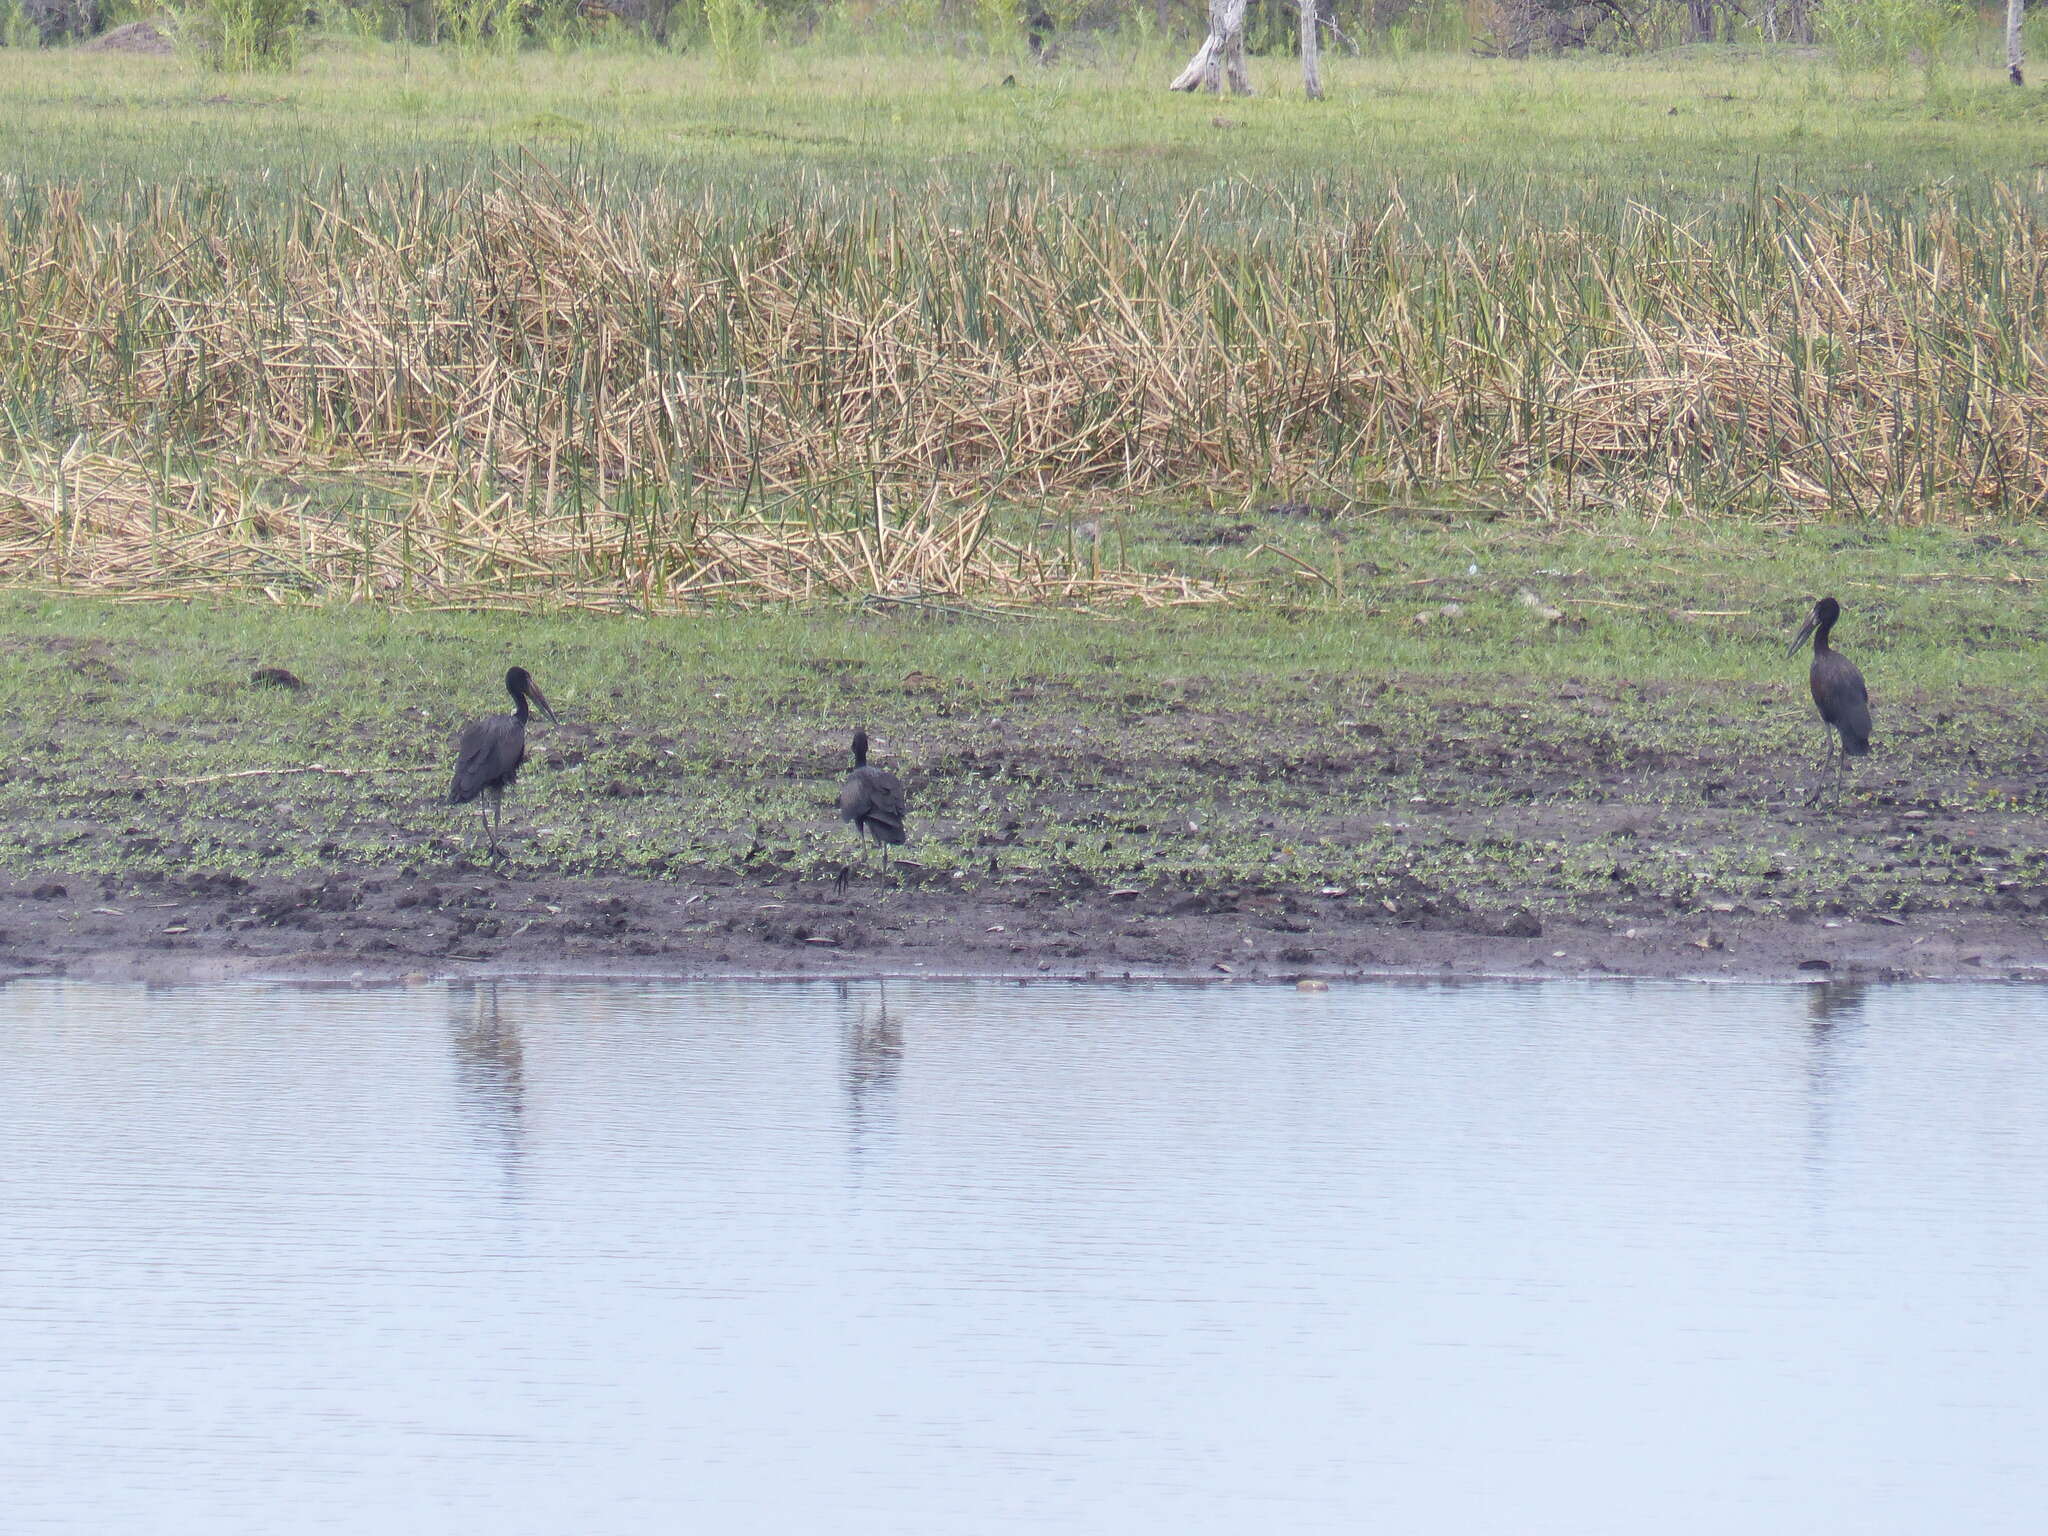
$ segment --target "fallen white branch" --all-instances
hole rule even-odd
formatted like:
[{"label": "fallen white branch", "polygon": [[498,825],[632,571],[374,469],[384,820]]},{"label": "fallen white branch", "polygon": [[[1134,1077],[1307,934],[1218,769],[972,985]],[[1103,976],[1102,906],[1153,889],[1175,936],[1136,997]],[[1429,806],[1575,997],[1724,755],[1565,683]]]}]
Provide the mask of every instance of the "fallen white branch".
[{"label": "fallen white branch", "polygon": [[256,777],[313,774],[345,778],[401,774],[410,774],[440,771],[438,765],[386,768],[337,768],[319,764],[289,767],[241,770],[182,778],[158,778],[146,779],[142,776],[129,776],[127,782],[147,782],[157,787],[183,787]]}]

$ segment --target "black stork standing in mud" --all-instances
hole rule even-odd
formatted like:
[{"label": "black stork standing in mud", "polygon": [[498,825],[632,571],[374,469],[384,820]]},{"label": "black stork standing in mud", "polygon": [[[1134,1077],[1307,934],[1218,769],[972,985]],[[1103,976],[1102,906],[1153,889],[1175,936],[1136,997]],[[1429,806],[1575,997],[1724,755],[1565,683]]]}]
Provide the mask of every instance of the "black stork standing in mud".
[{"label": "black stork standing in mud", "polygon": [[[526,755],[525,730],[531,699],[554,723],[557,719],[541,691],[524,668],[514,666],[507,672],[504,683],[514,702],[514,712],[489,716],[468,725],[462,732],[458,746],[459,757],[449,795],[451,805],[477,800],[491,850],[495,853],[497,821],[501,816],[503,793],[512,786]],[[486,812],[481,796],[489,796],[490,814]]]},{"label": "black stork standing in mud", "polygon": [[[882,847],[885,866],[888,859],[888,847],[905,843],[905,798],[902,784],[894,774],[866,763],[869,741],[864,729],[856,730],[852,740],[853,768],[839,793],[838,808],[841,819],[851,825],[864,848],[869,837]],[[843,892],[850,873],[850,867],[843,865],[835,882]]]},{"label": "black stork standing in mud", "polygon": [[1828,743],[1826,760],[1839,775],[1849,757],[1869,754],[1872,719],[1864,678],[1854,664],[1829,646],[1831,632],[1840,615],[1840,605],[1834,597],[1823,597],[1816,604],[1788,648],[1788,657],[1812,634],[1812,660],[1809,677],[1811,695],[1823,721]]}]

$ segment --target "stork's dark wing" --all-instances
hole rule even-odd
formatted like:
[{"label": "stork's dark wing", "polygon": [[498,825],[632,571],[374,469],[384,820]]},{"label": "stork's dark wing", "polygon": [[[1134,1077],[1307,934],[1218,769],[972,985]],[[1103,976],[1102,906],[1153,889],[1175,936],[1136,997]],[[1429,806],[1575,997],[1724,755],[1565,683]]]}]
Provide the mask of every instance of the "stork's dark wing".
[{"label": "stork's dark wing", "polygon": [[868,800],[865,818],[881,842],[903,843],[906,808],[906,797],[900,780],[889,771],[864,766],[855,776],[864,779]]},{"label": "stork's dark wing", "polygon": [[839,814],[844,821],[869,831],[880,841],[901,844],[904,840],[905,797],[901,783],[893,774],[872,766],[860,766],[849,775],[839,795]]},{"label": "stork's dark wing", "polygon": [[1867,752],[1872,729],[1872,718],[1866,685],[1860,671],[1844,657],[1835,652],[1816,660],[1811,675],[1812,694],[1823,718],[1841,733],[1844,749],[1850,755],[1862,755]]},{"label": "stork's dark wing", "polygon": [[511,780],[525,756],[523,725],[512,714],[490,716],[471,724],[463,731],[458,744],[458,761],[450,791],[450,803],[467,803],[492,785]]}]

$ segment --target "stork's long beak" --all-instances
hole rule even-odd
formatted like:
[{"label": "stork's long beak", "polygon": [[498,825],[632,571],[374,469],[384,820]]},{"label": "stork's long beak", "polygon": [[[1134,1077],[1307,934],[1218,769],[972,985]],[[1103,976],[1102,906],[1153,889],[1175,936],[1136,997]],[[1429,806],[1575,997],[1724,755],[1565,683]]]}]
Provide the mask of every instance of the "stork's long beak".
[{"label": "stork's long beak", "polygon": [[1808,617],[1792,641],[1786,653],[1788,657],[1796,653],[1814,630],[1817,620],[1817,614],[1809,613]]},{"label": "stork's long beak", "polygon": [[526,692],[531,701],[543,711],[552,723],[560,724],[557,717],[538,686],[529,679]]}]

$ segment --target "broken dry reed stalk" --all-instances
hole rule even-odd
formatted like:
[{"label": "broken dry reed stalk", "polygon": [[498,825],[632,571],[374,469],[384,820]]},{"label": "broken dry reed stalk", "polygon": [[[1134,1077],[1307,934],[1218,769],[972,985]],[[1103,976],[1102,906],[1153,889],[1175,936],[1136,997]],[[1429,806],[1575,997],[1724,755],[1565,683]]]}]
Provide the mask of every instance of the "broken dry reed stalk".
[{"label": "broken dry reed stalk", "polygon": [[532,173],[432,193],[419,181],[348,185],[260,215],[196,187],[152,188],[115,207],[66,186],[23,194],[0,226],[0,427],[23,449],[72,441],[151,462],[404,472],[470,488],[458,520],[542,529],[531,551],[500,534],[497,557],[573,586],[556,529],[622,500],[879,481],[1025,494],[1246,491],[1317,475],[1382,487],[1479,484],[1535,507],[1843,513],[1926,519],[2038,513],[2048,495],[2048,234],[2017,195],[1912,214],[1760,196],[1740,221],[1695,229],[1639,208],[1600,227],[1535,223],[1427,240],[1399,203],[1306,209],[1294,223],[1225,244],[1202,234],[1204,193],[1166,219],[1095,197],[1013,186],[970,219],[942,191],[863,199],[818,186],[807,205],[774,214]]},{"label": "broken dry reed stalk", "polygon": [[1230,595],[1220,583],[1085,563],[994,533],[986,501],[959,508],[937,493],[898,505],[878,493],[852,507],[766,510],[720,517],[699,509],[595,501],[545,511],[476,487],[387,487],[383,499],[333,507],[310,495],[147,471],[132,460],[68,452],[18,455],[0,470],[0,581],[116,594],[261,597],[276,602],[371,601],[399,606],[519,609],[546,606],[661,612],[712,603],[747,605],[863,599],[969,599],[988,608],[1121,603],[1156,606],[1220,602]]},{"label": "broken dry reed stalk", "polygon": [[[422,773],[436,773],[445,771],[441,764],[376,768],[335,768],[321,763],[289,767],[235,770],[195,776],[174,778],[161,777],[145,780],[158,787],[189,787],[244,779],[314,775],[348,779]],[[142,776],[131,776],[126,779],[143,782]]]}]

